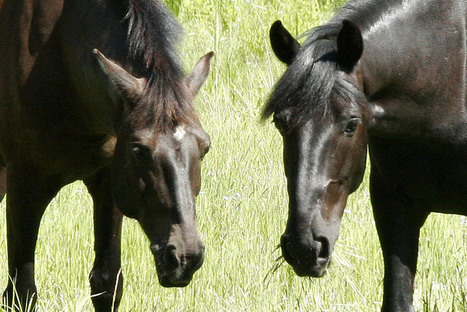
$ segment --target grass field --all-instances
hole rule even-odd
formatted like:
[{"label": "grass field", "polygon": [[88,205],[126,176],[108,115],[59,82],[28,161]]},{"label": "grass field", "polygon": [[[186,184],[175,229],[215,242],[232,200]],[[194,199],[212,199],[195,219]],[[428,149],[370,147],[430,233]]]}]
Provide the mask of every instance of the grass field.
[{"label": "grass field", "polygon": [[[198,224],[207,248],[206,261],[187,288],[179,289],[166,289],[159,286],[149,244],[135,220],[125,219],[123,237],[124,295],[120,311],[193,311],[200,312],[223,311],[378,311],[381,305],[383,268],[381,252],[377,238],[369,200],[367,179],[350,199],[343,218],[341,233],[333,255],[333,262],[328,273],[321,279],[298,278],[288,264],[279,262],[280,251],[275,248],[284,229],[287,215],[287,198],[281,158],[282,150],[281,139],[270,122],[259,123],[261,109],[273,85],[285,68],[272,54],[268,40],[269,26],[279,18],[293,34],[300,34],[328,19],[336,7],[345,1],[288,0],[284,1],[262,0],[180,0],[169,2],[187,33],[181,49],[187,71],[204,52],[216,51],[211,73],[197,100],[197,107],[205,128],[211,136],[212,147],[203,164],[203,187],[197,201]],[[92,204],[83,184],[76,183],[64,188],[49,207],[42,221],[36,257],[36,279],[39,292],[39,311],[92,311],[88,278],[93,260]],[[416,280],[415,303],[418,311],[467,311],[467,218],[449,215],[431,215],[422,231],[418,271]],[[3,202],[0,212],[0,280],[6,288],[7,278],[5,211]]]}]

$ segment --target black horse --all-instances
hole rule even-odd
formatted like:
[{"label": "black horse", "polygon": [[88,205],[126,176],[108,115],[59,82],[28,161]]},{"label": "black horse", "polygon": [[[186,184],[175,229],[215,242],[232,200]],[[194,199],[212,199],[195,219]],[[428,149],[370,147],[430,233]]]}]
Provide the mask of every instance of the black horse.
[{"label": "black horse", "polygon": [[340,222],[347,198],[361,183],[365,167],[368,145],[371,164],[370,188],[373,211],[384,257],[385,266],[383,311],[413,311],[413,291],[420,229],[430,212],[467,214],[467,199],[466,12],[467,2],[462,0],[358,0],[347,3],[330,22],[313,30],[302,47],[279,22],[274,23],[270,32],[272,46],[277,57],[289,66],[275,87],[264,110],[263,118],[273,115],[274,122],[284,139],[284,163],[289,195],[289,214],[287,226],[281,242],[283,256],[299,276],[322,276],[330,262],[332,250],[339,233]]},{"label": "black horse", "polygon": [[190,75],[184,77],[176,45],[181,34],[180,27],[163,3],[153,0],[0,0],[0,196],[7,194],[8,263],[10,279],[4,295],[7,305],[11,306],[17,293],[21,306],[29,299],[34,304],[37,293],[34,278],[34,251],[41,217],[48,203],[63,186],[76,180],[84,180],[94,202],[95,248],[96,257],[90,277],[93,303],[97,311],[116,311],[122,294],[120,243],[122,213],[138,220],[149,239],[155,259],[160,283],[164,286],[186,286],[204,260],[204,246],[196,226],[195,198],[200,188],[200,161],[209,148],[209,137],[203,130],[191,103],[208,74],[212,52],[201,58]]}]

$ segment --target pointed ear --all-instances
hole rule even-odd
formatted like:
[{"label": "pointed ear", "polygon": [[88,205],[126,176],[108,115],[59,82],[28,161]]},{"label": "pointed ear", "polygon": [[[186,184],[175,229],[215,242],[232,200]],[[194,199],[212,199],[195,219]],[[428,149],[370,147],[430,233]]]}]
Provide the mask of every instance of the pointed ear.
[{"label": "pointed ear", "polygon": [[189,93],[193,98],[197,94],[200,88],[206,79],[209,73],[211,60],[215,53],[211,51],[199,59],[198,63],[194,67],[192,71],[185,79],[185,84]]},{"label": "pointed ear", "polygon": [[132,75],[120,66],[114,62],[105,57],[98,49],[94,49],[93,52],[96,56],[98,60],[101,67],[115,86],[116,86],[119,91],[130,100],[133,100],[142,94],[147,82],[145,78],[137,78]]},{"label": "pointed ear", "polygon": [[197,141],[199,148],[202,153],[203,156],[208,152],[211,144],[210,136],[205,132],[201,126],[193,126],[189,128],[190,132],[194,135]]},{"label": "pointed ear", "polygon": [[300,45],[296,39],[285,29],[280,21],[276,21],[271,27],[270,32],[270,39],[272,48],[277,58],[289,66],[293,62],[300,48]]},{"label": "pointed ear", "polygon": [[337,42],[338,57],[337,61],[342,68],[347,71],[352,71],[362,54],[363,50],[363,39],[360,31],[356,25],[352,22],[344,19],[342,28],[338,35]]}]

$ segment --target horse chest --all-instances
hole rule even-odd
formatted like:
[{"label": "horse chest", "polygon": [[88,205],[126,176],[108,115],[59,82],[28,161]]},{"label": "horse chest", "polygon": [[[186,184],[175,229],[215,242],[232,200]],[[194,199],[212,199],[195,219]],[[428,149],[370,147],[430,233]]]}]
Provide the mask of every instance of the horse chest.
[{"label": "horse chest", "polygon": [[467,165],[464,161],[467,157],[465,149],[460,150],[440,149],[435,150],[424,147],[413,145],[401,146],[400,142],[396,145],[372,139],[370,146],[370,156],[372,164],[372,173],[376,174],[383,178],[389,188],[400,194],[409,198],[413,201],[420,203],[431,211],[467,214]]}]

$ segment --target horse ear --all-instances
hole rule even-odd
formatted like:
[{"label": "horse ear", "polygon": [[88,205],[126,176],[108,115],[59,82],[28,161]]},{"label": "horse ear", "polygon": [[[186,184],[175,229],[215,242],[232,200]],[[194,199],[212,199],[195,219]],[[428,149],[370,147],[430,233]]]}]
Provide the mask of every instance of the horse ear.
[{"label": "horse ear", "polygon": [[343,26],[337,37],[338,62],[345,70],[352,71],[362,54],[363,50],[363,39],[360,31],[356,25],[352,22],[348,20],[343,20]]},{"label": "horse ear", "polygon": [[198,63],[194,67],[192,71],[185,79],[185,83],[190,95],[194,97],[198,92],[200,88],[206,79],[209,73],[211,60],[215,53],[211,51],[199,59]]},{"label": "horse ear", "polygon": [[119,91],[130,100],[134,100],[136,97],[140,96],[143,92],[147,82],[145,78],[137,78],[132,75],[120,66],[114,62],[105,57],[98,49],[94,49],[93,52],[96,56],[98,60],[101,67],[115,86],[116,86]]},{"label": "horse ear", "polygon": [[280,21],[275,21],[271,27],[270,32],[270,39],[272,48],[277,58],[289,66],[293,62],[300,48],[300,44],[298,42],[284,27]]}]

